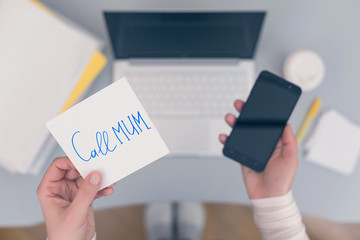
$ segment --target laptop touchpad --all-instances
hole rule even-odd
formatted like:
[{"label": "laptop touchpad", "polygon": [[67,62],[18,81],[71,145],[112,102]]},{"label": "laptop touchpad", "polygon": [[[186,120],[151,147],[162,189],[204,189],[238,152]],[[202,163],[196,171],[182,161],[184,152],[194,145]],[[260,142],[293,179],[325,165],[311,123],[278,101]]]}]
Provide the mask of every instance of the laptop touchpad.
[{"label": "laptop touchpad", "polygon": [[162,120],[158,119],[154,119],[153,121],[160,134],[164,140],[170,151],[170,154],[192,154],[202,153],[205,151],[209,150],[209,122],[202,120],[177,119],[169,120],[171,119]]}]

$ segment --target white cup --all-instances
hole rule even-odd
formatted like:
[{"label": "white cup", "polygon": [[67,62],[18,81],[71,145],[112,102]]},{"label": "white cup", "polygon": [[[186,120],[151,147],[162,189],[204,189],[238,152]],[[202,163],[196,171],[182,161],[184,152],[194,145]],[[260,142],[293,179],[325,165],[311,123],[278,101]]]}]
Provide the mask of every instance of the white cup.
[{"label": "white cup", "polygon": [[286,60],[284,66],[284,75],[285,79],[301,87],[303,91],[308,91],[313,89],[317,87],[322,81],[324,77],[325,73],[325,67],[323,62],[320,56],[314,52],[309,50],[298,50],[290,55]]}]

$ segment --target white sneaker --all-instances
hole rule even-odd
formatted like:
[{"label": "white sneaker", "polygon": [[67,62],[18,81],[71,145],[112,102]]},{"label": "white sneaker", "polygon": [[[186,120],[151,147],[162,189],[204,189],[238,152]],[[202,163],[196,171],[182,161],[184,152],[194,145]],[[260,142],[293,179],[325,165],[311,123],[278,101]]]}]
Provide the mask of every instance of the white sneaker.
[{"label": "white sneaker", "polygon": [[202,204],[198,202],[187,202],[178,204],[177,219],[177,226],[178,230],[179,240],[199,240],[201,237],[205,223],[205,210]]},{"label": "white sneaker", "polygon": [[171,240],[172,234],[172,211],[170,203],[158,203],[156,204],[150,204],[146,206],[145,213],[145,223],[148,236],[150,240]]}]

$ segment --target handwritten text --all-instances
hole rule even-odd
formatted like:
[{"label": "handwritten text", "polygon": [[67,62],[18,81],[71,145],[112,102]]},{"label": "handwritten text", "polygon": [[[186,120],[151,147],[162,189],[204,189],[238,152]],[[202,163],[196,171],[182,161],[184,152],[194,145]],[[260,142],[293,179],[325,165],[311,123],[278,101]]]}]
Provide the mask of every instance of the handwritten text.
[{"label": "handwritten text", "polygon": [[139,135],[145,131],[152,129],[145,121],[138,110],[135,116],[132,114],[128,116],[125,121],[123,120],[118,121],[116,127],[111,127],[110,134],[115,137],[111,138],[118,141],[110,143],[109,133],[105,130],[95,132],[95,138],[96,146],[87,154],[83,153],[79,153],[76,147],[76,139],[81,135],[81,131],[75,131],[71,138],[72,146],[75,152],[80,159],[86,162],[98,157],[107,155],[109,153],[113,152],[117,149],[118,145],[121,145],[127,142],[131,141],[132,136]]}]

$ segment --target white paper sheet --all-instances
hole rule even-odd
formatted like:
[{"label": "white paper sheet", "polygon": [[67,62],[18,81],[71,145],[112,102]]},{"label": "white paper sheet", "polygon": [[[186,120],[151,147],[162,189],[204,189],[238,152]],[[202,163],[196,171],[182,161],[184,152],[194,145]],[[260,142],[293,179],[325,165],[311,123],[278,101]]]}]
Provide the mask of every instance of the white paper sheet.
[{"label": "white paper sheet", "polygon": [[349,175],[353,173],[355,167],[360,154],[360,127],[354,124],[347,119],[335,110],[331,109],[323,113],[320,117],[313,133],[305,145],[305,149],[307,152],[306,158],[310,161],[345,175]]},{"label": "white paper sheet", "polygon": [[101,189],[121,179],[147,165],[169,153],[170,152],[125,78],[122,78],[114,83],[76,105],[70,109],[51,120],[46,124],[51,133],[74,164],[82,176],[85,177],[92,171],[96,170],[101,172],[103,176],[103,180]]},{"label": "white paper sheet", "polygon": [[27,173],[31,165],[47,137],[48,133],[44,124],[50,118],[59,112],[99,44],[98,42],[82,32],[69,26],[59,19],[52,16],[29,1],[21,0],[0,0],[0,108],[0,159],[0,163],[7,169],[13,172]]}]

